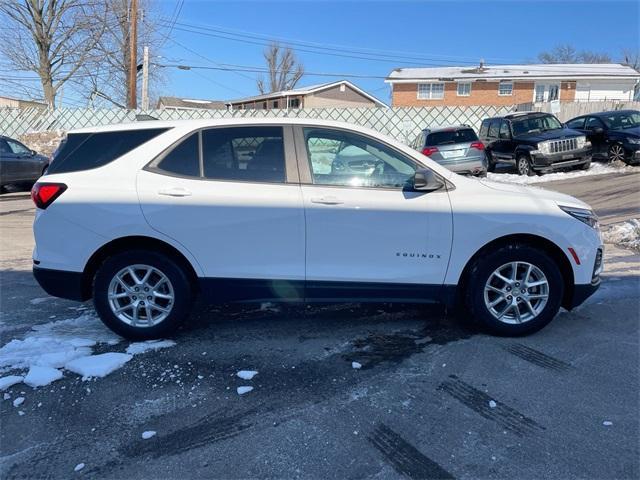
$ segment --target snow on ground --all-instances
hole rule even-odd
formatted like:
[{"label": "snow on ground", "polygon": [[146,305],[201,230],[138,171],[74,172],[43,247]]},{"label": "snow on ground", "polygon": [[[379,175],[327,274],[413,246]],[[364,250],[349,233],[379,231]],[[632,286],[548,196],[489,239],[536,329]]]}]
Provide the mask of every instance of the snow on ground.
[{"label": "snow on ground", "polygon": [[0,348],[0,373],[20,373],[0,378],[0,391],[22,382],[34,388],[45,386],[63,377],[63,369],[79,374],[83,377],[103,377],[122,367],[135,355],[149,351],[174,346],[175,342],[168,340],[161,340],[133,343],[128,346],[127,353],[109,352],[93,356],[93,347],[99,344],[115,346],[123,340],[112,332],[93,314],[83,313],[79,317],[36,325],[21,338],[15,338]]},{"label": "snow on ground", "polygon": [[81,375],[84,379],[94,377],[104,377],[121,367],[134,357],[129,354],[113,352],[108,352],[97,355],[84,356],[71,361],[65,364],[65,369]]},{"label": "snow on ground", "polygon": [[155,431],[146,431],[142,433],[142,439],[149,439],[156,435],[157,432]]},{"label": "snow on ground", "polygon": [[566,172],[559,172],[546,174],[542,175],[528,176],[519,175],[514,173],[488,173],[487,178],[493,181],[521,184],[532,184],[560,180],[566,180],[580,177],[613,173],[638,172],[637,168],[629,166],[614,164],[592,163],[589,170],[574,170]]},{"label": "snow on ground", "polygon": [[153,351],[164,348],[172,347],[176,345],[176,342],[169,340],[149,340],[151,341],[139,342],[130,344],[126,349],[126,353],[133,355],[140,354],[144,353],[148,351]]},{"label": "snow on ground", "polygon": [[237,393],[240,395],[246,394],[254,389],[254,387],[250,386],[239,386],[241,387],[237,387]]},{"label": "snow on ground", "polygon": [[605,243],[613,243],[625,248],[629,248],[640,252],[640,219],[631,219],[623,222],[604,227],[602,232]]},{"label": "snow on ground", "polygon": [[257,371],[243,370],[242,370],[237,372],[237,376],[242,379],[246,380],[250,380],[259,373]]},{"label": "snow on ground", "polygon": [[28,374],[24,378],[24,383],[29,386],[34,387],[39,387],[47,385],[63,377],[63,373],[59,370],[55,368],[39,366],[33,365],[29,370]]}]

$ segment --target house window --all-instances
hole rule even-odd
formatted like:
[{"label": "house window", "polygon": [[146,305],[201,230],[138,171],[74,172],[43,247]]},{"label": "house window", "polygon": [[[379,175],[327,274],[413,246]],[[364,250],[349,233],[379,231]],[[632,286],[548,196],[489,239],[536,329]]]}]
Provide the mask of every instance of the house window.
[{"label": "house window", "polygon": [[557,85],[550,85],[549,88],[548,101],[554,101],[559,99],[559,86]]},{"label": "house window", "polygon": [[513,92],[513,82],[511,81],[500,81],[499,84],[499,89],[498,94],[501,96],[511,96]]},{"label": "house window", "polygon": [[457,96],[470,96],[471,92],[471,82],[459,82],[457,85]]},{"label": "house window", "polygon": [[293,99],[289,99],[289,108],[300,108],[300,99],[298,98],[291,98]]},{"label": "house window", "polygon": [[276,100],[274,101],[273,102],[272,108],[274,109],[278,109],[279,107],[279,102]]},{"label": "house window", "polygon": [[544,100],[545,85],[536,85],[535,88],[535,102],[543,102]]},{"label": "house window", "polygon": [[262,107],[263,109],[267,109],[267,103],[266,101],[262,103]]},{"label": "house window", "polygon": [[418,84],[417,99],[425,100],[440,99],[444,98],[444,83],[424,83],[422,84]]}]

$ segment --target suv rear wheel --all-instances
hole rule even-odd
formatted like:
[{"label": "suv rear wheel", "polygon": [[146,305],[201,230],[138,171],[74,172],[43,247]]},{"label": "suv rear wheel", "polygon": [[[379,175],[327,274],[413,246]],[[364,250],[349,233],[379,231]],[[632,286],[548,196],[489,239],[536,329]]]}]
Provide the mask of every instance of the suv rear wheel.
[{"label": "suv rear wheel", "polygon": [[94,284],[94,305],[102,321],[111,329],[123,337],[134,340],[142,340],[160,338],[173,332],[188,316],[192,301],[192,291],[188,277],[180,266],[170,258],[158,252],[137,250],[133,250],[114,255],[106,260],[97,271]]},{"label": "suv rear wheel", "polygon": [[530,160],[528,156],[524,154],[519,154],[516,160],[516,167],[519,174],[522,175],[532,176],[536,173],[532,169]]},{"label": "suv rear wheel", "polygon": [[532,333],[541,329],[553,319],[559,310],[564,290],[564,285],[561,273],[552,258],[545,252],[530,246],[516,244],[503,247],[479,258],[471,268],[469,281],[465,296],[467,307],[476,321],[491,333],[506,336],[517,336]]}]

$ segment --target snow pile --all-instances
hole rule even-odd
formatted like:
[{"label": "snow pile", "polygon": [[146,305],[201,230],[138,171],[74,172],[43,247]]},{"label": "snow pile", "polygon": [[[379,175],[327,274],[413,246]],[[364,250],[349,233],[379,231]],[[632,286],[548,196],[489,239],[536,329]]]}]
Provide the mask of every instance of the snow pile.
[{"label": "snow pile", "polygon": [[358,362],[354,361],[353,360],[352,365],[351,363],[353,369],[360,369],[362,368],[362,364]]},{"label": "snow pile", "polygon": [[522,184],[531,184],[570,179],[587,176],[615,173],[632,172],[638,170],[626,165],[621,166],[613,164],[592,163],[589,170],[574,170],[566,172],[560,172],[531,176],[502,173],[488,173],[487,178],[493,181]]},{"label": "snow pile", "polygon": [[627,221],[609,226],[610,227],[603,228],[603,238],[605,243],[613,243],[625,248],[629,248],[640,252],[640,219],[632,219]]},{"label": "snow pile", "polygon": [[164,348],[172,347],[176,345],[175,341],[169,340],[149,340],[149,341],[133,343],[128,346],[125,353],[132,355],[140,354],[144,353],[148,351],[153,351]]},{"label": "snow pile", "polygon": [[121,367],[134,357],[130,354],[111,352],[101,354],[86,356],[78,358],[69,362],[65,365],[65,369],[69,370],[82,376],[83,379],[93,377],[104,377]]},{"label": "snow pile", "polygon": [[240,395],[246,394],[254,389],[254,387],[250,386],[239,386],[241,387],[237,387],[237,393]]},{"label": "snow pile", "polygon": [[16,370],[28,370],[27,374],[10,375],[0,378],[0,391],[22,382],[34,388],[44,386],[63,377],[62,368],[78,374],[84,378],[93,377],[103,377],[122,367],[135,355],[146,352],[174,346],[175,342],[168,340],[160,340],[133,343],[128,346],[127,353],[110,352],[93,356],[93,347],[99,344],[115,345],[121,342],[121,338],[107,329],[95,315],[84,314],[76,318],[57,321],[35,326],[21,339],[14,339],[0,348],[0,373]]},{"label": "snow pile", "polygon": [[142,439],[149,439],[156,435],[157,432],[155,431],[146,431],[142,433]]}]

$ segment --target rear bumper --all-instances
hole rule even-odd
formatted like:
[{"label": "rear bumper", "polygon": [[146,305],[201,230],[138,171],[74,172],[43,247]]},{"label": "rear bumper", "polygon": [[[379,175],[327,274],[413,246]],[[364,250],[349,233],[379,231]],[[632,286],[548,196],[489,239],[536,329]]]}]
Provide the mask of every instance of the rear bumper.
[{"label": "rear bumper", "polygon": [[444,167],[458,174],[467,175],[472,175],[481,176],[486,175],[487,169],[487,164],[486,157],[477,157],[472,159],[439,161],[437,162]]},{"label": "rear bumper", "polygon": [[77,301],[84,301],[91,297],[84,291],[83,284],[83,276],[82,272],[74,272],[68,271],[47,269],[33,266],[33,274],[36,280],[46,293],[52,296]]}]

